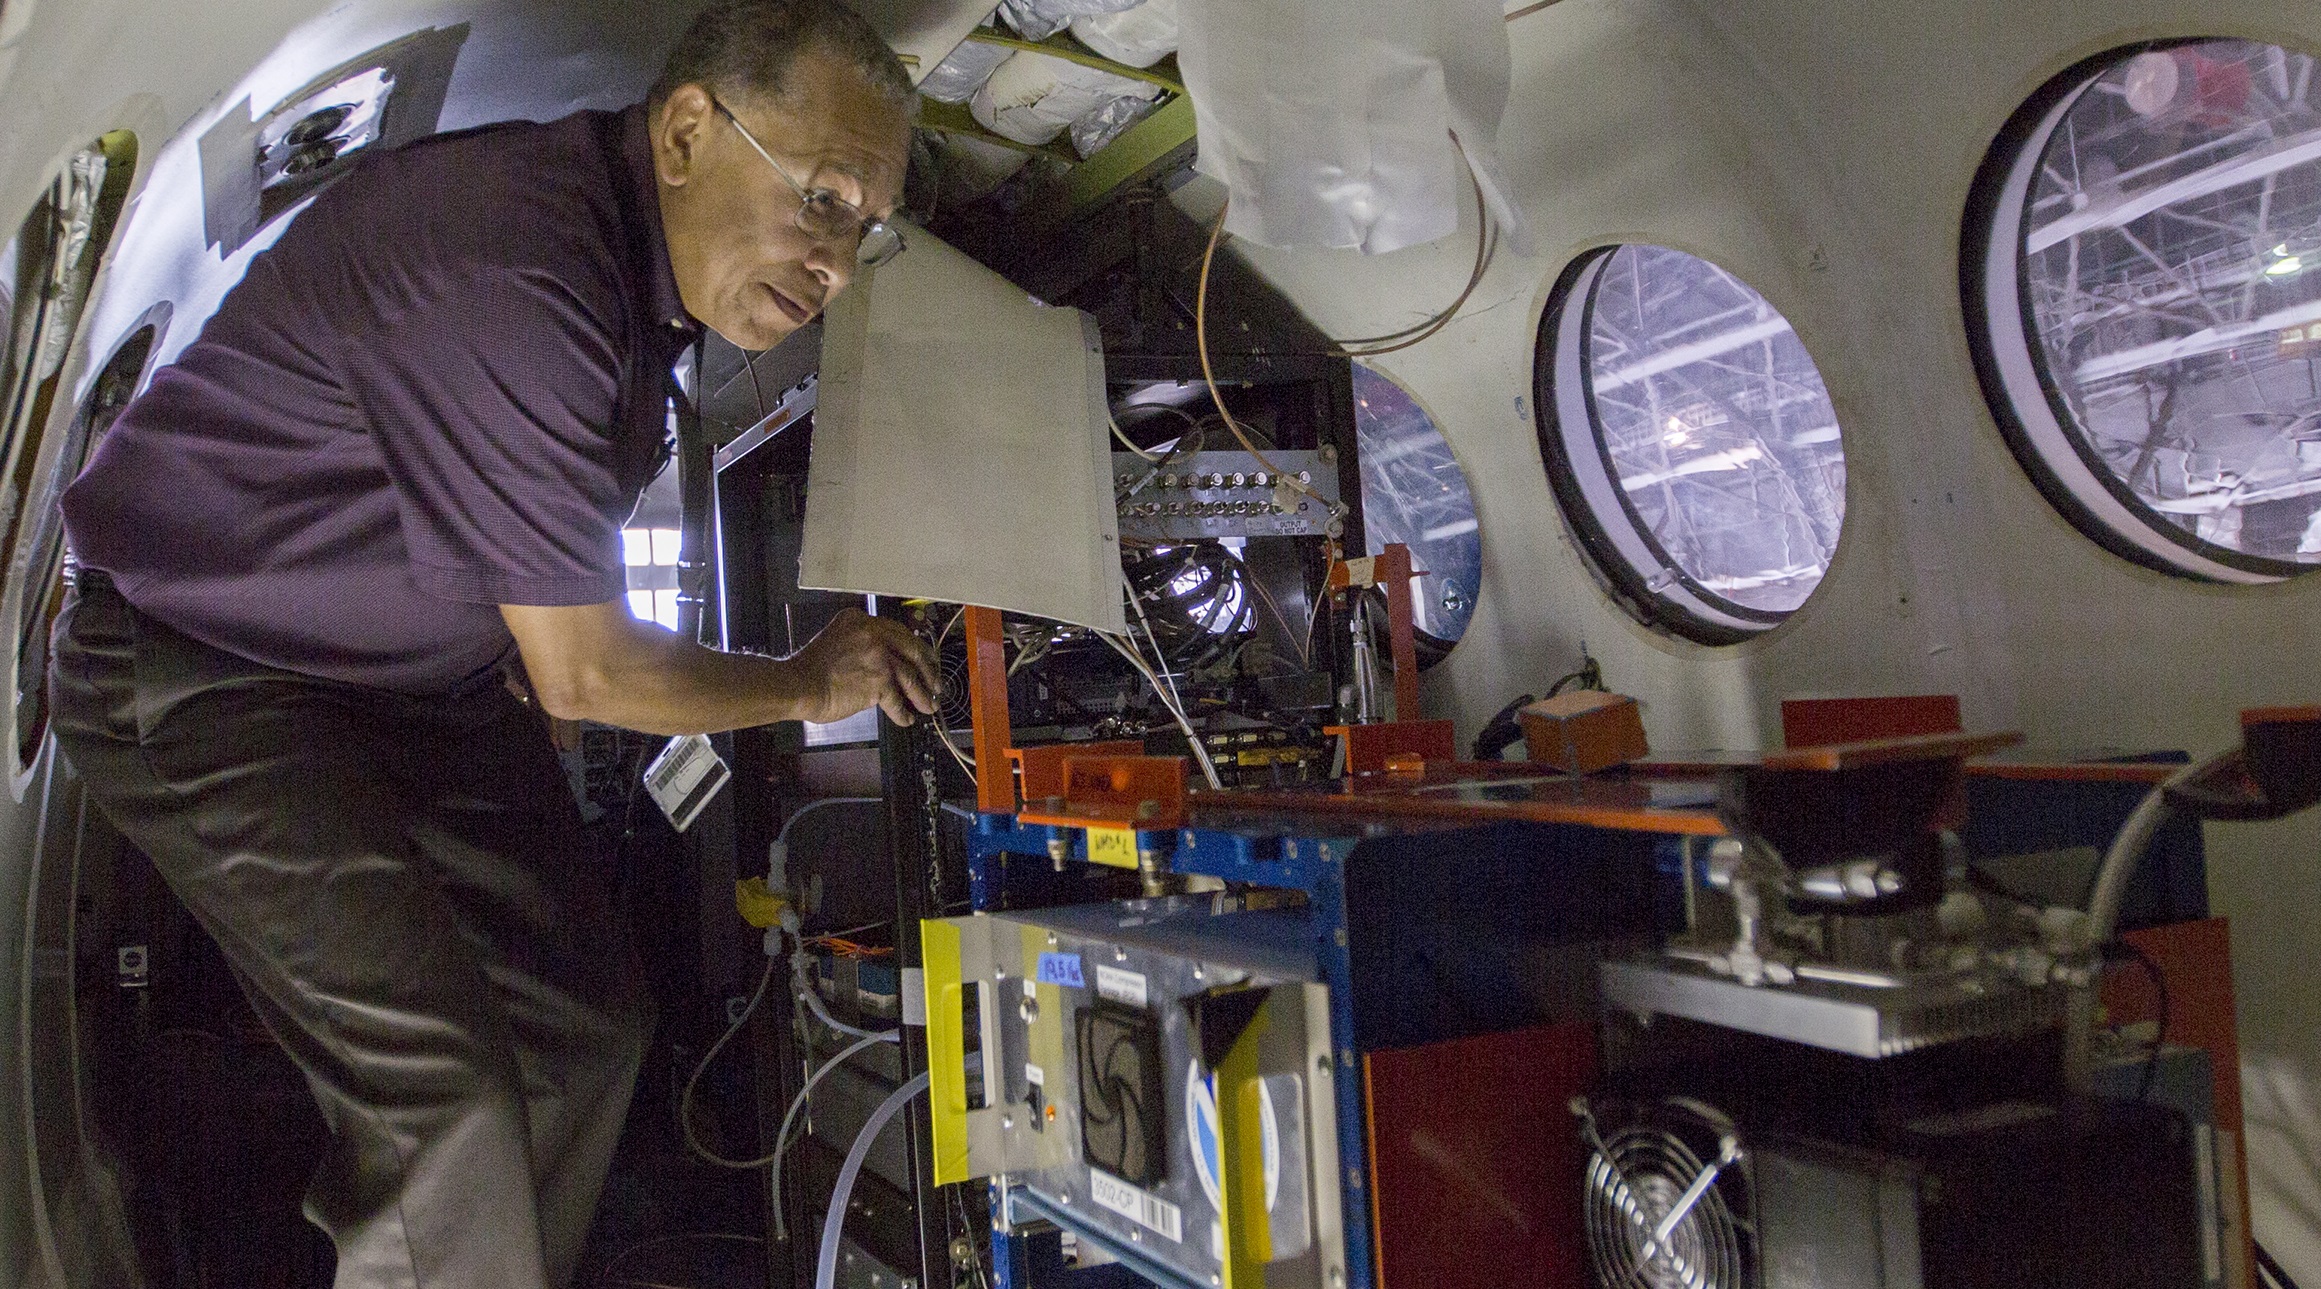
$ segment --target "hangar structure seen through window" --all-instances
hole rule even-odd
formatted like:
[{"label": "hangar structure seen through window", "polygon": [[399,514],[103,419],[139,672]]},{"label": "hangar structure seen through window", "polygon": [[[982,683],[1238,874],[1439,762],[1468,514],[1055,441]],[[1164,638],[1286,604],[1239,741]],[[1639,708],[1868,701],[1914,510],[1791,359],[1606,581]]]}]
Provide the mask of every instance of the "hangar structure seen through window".
[{"label": "hangar structure seen through window", "polygon": [[1986,390],[2018,456],[2052,501],[2094,538],[2125,557],[2168,571],[2226,581],[2273,581],[2321,563],[2321,93],[2314,55],[2239,39],[2117,49],[2064,73],[2022,111],[1986,164],[1967,231],[1967,311]]},{"label": "hangar structure seen through window", "polygon": [[1372,555],[1395,541],[1409,546],[1415,567],[1423,573],[1413,603],[1414,626],[1448,645],[1461,639],[1473,614],[1481,573],[1481,542],[1479,524],[1467,481],[1449,445],[1427,413],[1392,379],[1358,362],[1352,367],[1356,428],[1360,444],[1366,543]]},{"label": "hangar structure seen through window", "polygon": [[1716,264],[1681,251],[1654,246],[1619,246],[1592,252],[1566,270],[1543,324],[1537,361],[1539,429],[1550,478],[1583,549],[1640,618],[1706,644],[1731,643],[1778,624],[1812,595],[1836,550],[1844,513],[1845,467],[1840,428],[1820,374],[1788,320],[1755,290]]}]

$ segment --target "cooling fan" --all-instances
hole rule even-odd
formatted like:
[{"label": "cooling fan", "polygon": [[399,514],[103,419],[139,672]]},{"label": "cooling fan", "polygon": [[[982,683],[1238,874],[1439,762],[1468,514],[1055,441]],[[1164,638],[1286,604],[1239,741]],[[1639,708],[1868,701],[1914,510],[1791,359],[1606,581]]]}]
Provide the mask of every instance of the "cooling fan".
[{"label": "cooling fan", "polygon": [[971,680],[965,642],[947,640],[939,647],[937,664],[941,688],[938,698],[937,719],[945,730],[966,730],[972,727]]},{"label": "cooling fan", "polygon": [[1150,1014],[1103,1000],[1078,1011],[1075,1019],[1083,1156],[1090,1166],[1137,1185],[1150,1185],[1166,1176],[1166,1123],[1160,1031]]},{"label": "cooling fan", "polygon": [[1573,1104],[1589,1153],[1583,1181],[1584,1216],[1590,1261],[1596,1284],[1606,1289],[1749,1289],[1754,1282],[1750,1199],[1738,1136],[1730,1120],[1710,1106],[1688,1099],[1669,1099],[1622,1111],[1607,1108],[1601,1121],[1584,1100]]}]

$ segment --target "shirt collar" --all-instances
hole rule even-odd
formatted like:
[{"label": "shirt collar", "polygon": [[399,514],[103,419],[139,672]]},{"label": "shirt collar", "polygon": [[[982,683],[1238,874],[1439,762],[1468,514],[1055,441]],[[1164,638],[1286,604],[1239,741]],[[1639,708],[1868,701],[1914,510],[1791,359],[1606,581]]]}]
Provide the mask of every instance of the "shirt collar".
[{"label": "shirt collar", "polygon": [[621,126],[621,151],[635,220],[647,273],[646,291],[655,324],[680,332],[687,341],[698,337],[702,327],[685,311],[671,265],[658,197],[658,182],[652,158],[647,108],[638,103],[624,111]]}]

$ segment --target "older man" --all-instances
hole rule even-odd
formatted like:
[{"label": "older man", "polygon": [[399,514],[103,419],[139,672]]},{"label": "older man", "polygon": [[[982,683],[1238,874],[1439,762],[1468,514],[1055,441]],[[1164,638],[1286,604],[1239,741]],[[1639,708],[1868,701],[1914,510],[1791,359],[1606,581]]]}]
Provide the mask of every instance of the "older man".
[{"label": "older man", "polygon": [[891,50],[833,0],[724,0],[696,20],[644,106],[442,136],[368,160],[328,190],[251,269],[191,346],[122,417],[64,503],[79,587],[59,626],[52,678],[58,738],[103,810],[153,861],[233,962],[254,1007],[304,1071],[334,1135],[307,1209],[338,1245],[338,1285],[536,1289],[569,1281],[620,1129],[649,1022],[602,873],[583,860],[576,813],[539,719],[501,681],[517,659],[546,712],[662,733],[715,731],[788,719],[834,720],[877,703],[898,721],[934,707],[931,653],[896,625],[850,614],[789,660],[717,654],[633,619],[625,609],[620,527],[661,452],[673,362],[705,325],[746,349],[768,347],[815,316],[859,266],[901,251],[887,224],[905,171],[912,88]]}]

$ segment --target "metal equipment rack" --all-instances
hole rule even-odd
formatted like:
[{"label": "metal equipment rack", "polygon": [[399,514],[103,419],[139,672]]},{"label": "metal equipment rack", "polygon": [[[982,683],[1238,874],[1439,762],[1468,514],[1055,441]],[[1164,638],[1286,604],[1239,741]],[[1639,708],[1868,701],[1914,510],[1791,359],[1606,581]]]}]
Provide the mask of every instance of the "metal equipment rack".
[{"label": "metal equipment rack", "polygon": [[[1584,968],[1557,979],[1539,963],[1589,963],[1604,950],[1647,942],[1682,914],[1669,898],[1690,839],[1721,833],[1700,784],[1603,783],[1468,766],[1464,777],[1438,776],[1434,787],[1500,794],[1507,818],[1483,822],[1345,810],[1345,794],[1234,794],[1198,804],[1187,827],[1134,831],[1134,850],[1177,874],[1302,895],[1300,915],[1327,989],[1335,1060],[1336,1148],[1343,1194],[1344,1286],[1375,1285],[1379,1260],[1370,1122],[1371,1056],[1376,1053],[1560,1022],[1586,1024],[1595,982]],[[972,905],[985,912],[1053,903],[1051,892],[1089,861],[1089,830],[985,812],[969,828],[966,845]],[[1056,1240],[1035,1237],[1044,1224],[1067,1230],[1157,1285],[1202,1289],[1013,1180],[993,1181],[994,1253],[1002,1289],[1095,1281],[1060,1281]],[[1395,795],[1425,800],[1423,779]]]}]

